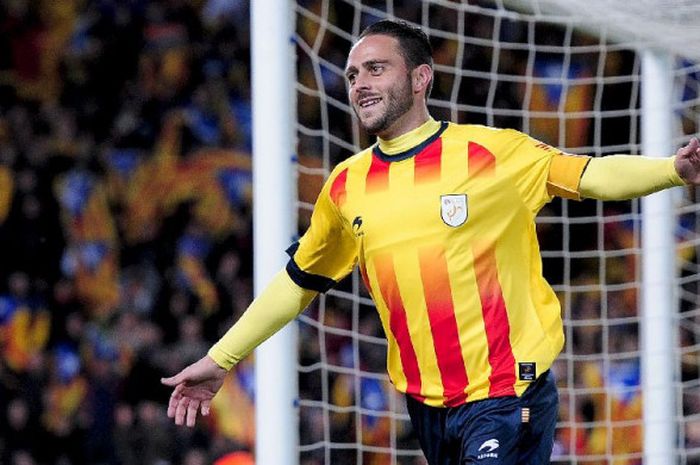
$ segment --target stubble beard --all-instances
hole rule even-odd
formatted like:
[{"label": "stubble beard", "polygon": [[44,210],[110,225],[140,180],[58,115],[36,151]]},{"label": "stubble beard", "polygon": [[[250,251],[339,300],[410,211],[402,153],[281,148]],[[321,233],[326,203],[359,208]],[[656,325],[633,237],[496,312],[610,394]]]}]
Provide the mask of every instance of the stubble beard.
[{"label": "stubble beard", "polygon": [[384,100],[386,103],[386,110],[375,122],[365,122],[359,116],[357,110],[355,110],[361,124],[366,132],[371,135],[375,135],[384,131],[412,108],[413,104],[413,97],[410,76],[409,75],[403,84],[396,85],[391,87]]}]

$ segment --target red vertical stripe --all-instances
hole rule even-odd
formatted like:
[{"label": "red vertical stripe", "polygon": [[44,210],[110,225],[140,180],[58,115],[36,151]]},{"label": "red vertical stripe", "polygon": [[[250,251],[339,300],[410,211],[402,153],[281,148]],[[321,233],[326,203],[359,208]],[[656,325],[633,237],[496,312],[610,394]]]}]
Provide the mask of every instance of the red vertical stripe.
[{"label": "red vertical stripe", "polygon": [[362,279],[366,287],[367,291],[371,294],[372,294],[372,290],[365,265],[363,261],[360,261],[359,265],[359,269],[361,274]]},{"label": "red vertical stripe", "polygon": [[457,322],[455,314],[445,252],[443,246],[430,246],[419,249],[419,257],[421,276],[435,350],[442,381],[446,406],[457,406],[467,401],[465,391],[469,382],[462,353]]},{"label": "red vertical stripe", "polygon": [[492,176],[495,172],[495,156],[486,148],[474,142],[468,142],[468,172],[469,176]]},{"label": "red vertical stripe", "polygon": [[331,186],[330,192],[330,196],[332,200],[339,209],[345,202],[347,194],[346,193],[347,168],[340,172],[333,182]]},{"label": "red vertical stripe", "polygon": [[392,255],[384,254],[374,257],[374,264],[382,296],[389,310],[390,316],[390,329],[398,345],[403,370],[407,380],[407,393],[418,399],[425,399],[421,394],[421,380],[417,357],[409,331],[406,312],[400,294],[396,277]]},{"label": "red vertical stripe", "polygon": [[373,155],[371,164],[366,177],[366,193],[373,193],[385,191],[389,186],[389,171],[390,163],[381,160],[377,156]]},{"label": "red vertical stripe", "polygon": [[473,246],[475,272],[482,306],[482,311],[489,351],[489,361],[491,368],[489,396],[515,395],[514,385],[516,380],[515,373],[515,361],[509,339],[510,329],[506,307],[499,280],[494,244]]},{"label": "red vertical stripe", "polygon": [[414,171],[414,182],[417,184],[437,181],[440,179],[441,169],[442,147],[442,139],[440,137],[417,155],[414,159],[415,166]]}]

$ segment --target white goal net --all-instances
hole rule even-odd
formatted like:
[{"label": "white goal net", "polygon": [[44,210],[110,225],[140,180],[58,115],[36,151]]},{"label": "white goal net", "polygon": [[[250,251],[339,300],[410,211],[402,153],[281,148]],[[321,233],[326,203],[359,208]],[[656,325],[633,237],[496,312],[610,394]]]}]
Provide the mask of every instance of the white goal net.
[{"label": "white goal net", "polygon": [[[673,56],[673,144],[676,148],[698,132],[700,92],[700,4],[696,1],[533,1],[301,0],[296,3],[298,203],[300,232],[308,225],[312,204],[326,176],[335,164],[373,142],[360,129],[347,103],[343,69],[348,50],[361,30],[376,19],[401,18],[425,28],[434,48],[435,82],[429,106],[434,118],[518,129],[569,152],[602,156],[615,153],[641,154],[641,50],[653,46]],[[642,416],[644,395],[640,375],[641,202],[554,201],[543,209],[537,221],[545,275],[560,297],[565,324],[566,346],[554,367],[560,392],[561,406],[552,463],[580,464],[636,464],[642,461]],[[299,387],[300,403],[300,463],[307,465],[352,464],[383,465],[424,463],[408,421],[402,396],[396,393],[385,375],[386,343],[371,301],[357,272],[324,296],[300,317]],[[675,228],[677,238],[674,319],[677,341],[674,354],[677,442],[673,446],[676,463],[700,465],[700,330],[697,199],[693,190],[675,189]]]}]

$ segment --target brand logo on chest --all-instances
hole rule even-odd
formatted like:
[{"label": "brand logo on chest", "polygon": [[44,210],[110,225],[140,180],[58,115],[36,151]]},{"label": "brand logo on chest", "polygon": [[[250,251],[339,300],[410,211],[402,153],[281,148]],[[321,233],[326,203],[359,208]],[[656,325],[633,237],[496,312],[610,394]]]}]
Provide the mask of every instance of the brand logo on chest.
[{"label": "brand logo on chest", "polygon": [[356,216],[353,221],[352,224],[352,228],[355,235],[357,237],[364,235],[364,231],[362,231],[362,229],[363,221],[361,216]]},{"label": "brand logo on chest", "polygon": [[444,223],[452,227],[456,227],[460,226],[466,222],[468,216],[467,195],[465,194],[447,194],[445,195],[441,195],[441,217]]}]

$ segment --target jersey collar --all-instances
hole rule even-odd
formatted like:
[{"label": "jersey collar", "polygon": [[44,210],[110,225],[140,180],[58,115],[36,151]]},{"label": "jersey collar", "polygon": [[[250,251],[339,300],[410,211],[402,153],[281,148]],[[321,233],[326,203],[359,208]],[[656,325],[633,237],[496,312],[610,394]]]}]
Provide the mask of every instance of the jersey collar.
[{"label": "jersey collar", "polygon": [[373,148],[373,154],[385,162],[400,161],[413,157],[437,139],[444,131],[448,127],[448,122],[438,122],[431,118],[427,122],[415,129],[407,133],[390,140],[379,139]]}]

